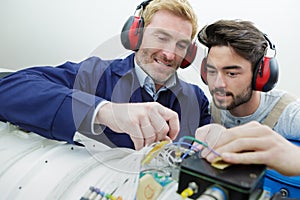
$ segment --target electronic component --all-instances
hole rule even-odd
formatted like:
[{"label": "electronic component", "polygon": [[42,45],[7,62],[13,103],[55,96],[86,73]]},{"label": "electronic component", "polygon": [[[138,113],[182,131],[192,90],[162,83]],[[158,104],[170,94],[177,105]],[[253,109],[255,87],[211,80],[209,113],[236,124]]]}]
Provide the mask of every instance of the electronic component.
[{"label": "electronic component", "polygon": [[179,181],[177,193],[181,194],[185,189],[189,187],[190,183],[195,182],[198,188],[196,192],[188,198],[197,199],[200,195],[204,196],[210,192],[210,197],[213,193],[219,196],[214,198],[219,200],[226,199],[242,200],[249,199],[254,200],[258,199],[261,194],[263,190],[263,176],[264,176],[266,167],[263,165],[232,165],[224,169],[219,169],[212,167],[210,163],[196,155],[194,155],[185,159],[182,163],[180,169]]}]

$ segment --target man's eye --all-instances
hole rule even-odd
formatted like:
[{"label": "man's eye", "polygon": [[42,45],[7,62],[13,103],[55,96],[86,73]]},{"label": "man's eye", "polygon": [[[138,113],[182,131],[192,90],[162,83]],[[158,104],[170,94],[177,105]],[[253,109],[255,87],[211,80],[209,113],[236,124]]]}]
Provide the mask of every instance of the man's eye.
[{"label": "man's eye", "polygon": [[208,68],[207,73],[211,74],[215,74],[216,72],[216,70],[213,70],[209,69]]},{"label": "man's eye", "polygon": [[184,50],[188,48],[188,45],[184,43],[178,43],[177,46],[178,48]]},{"label": "man's eye", "polygon": [[167,37],[159,35],[156,37],[161,41],[167,41]]},{"label": "man's eye", "polygon": [[234,77],[239,73],[231,72],[226,73],[229,75],[227,76]]}]

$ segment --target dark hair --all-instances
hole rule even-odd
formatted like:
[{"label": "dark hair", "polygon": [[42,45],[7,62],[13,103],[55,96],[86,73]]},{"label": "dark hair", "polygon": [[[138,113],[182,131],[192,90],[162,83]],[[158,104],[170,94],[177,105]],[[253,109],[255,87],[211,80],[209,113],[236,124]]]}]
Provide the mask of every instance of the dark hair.
[{"label": "dark hair", "polygon": [[265,54],[268,44],[267,40],[265,38],[263,33],[254,26],[252,22],[248,21],[236,20],[220,20],[212,24],[206,26],[202,28],[198,34],[198,41],[210,49],[210,48],[214,46],[228,46],[232,47],[235,52],[242,57],[250,61],[253,69]]}]

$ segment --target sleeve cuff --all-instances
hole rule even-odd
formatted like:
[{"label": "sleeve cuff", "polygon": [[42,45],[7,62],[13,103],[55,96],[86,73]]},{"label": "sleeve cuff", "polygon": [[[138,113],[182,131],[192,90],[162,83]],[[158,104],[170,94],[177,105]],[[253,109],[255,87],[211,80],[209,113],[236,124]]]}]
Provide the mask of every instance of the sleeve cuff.
[{"label": "sleeve cuff", "polygon": [[107,103],[109,102],[105,100],[103,101],[101,101],[97,106],[94,111],[93,116],[91,122],[91,126],[92,134],[96,135],[100,135],[106,127],[106,126],[98,124],[96,124],[94,123],[98,112],[101,107]]}]

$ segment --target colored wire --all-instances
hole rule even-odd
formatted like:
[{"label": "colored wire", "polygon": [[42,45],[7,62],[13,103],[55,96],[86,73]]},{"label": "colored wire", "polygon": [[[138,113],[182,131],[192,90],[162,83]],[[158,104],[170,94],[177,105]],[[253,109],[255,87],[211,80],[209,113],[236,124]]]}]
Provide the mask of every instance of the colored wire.
[{"label": "colored wire", "polygon": [[193,149],[199,149],[197,148],[199,145],[195,146],[192,146],[190,150],[185,153],[182,157],[182,159],[186,158],[187,154],[188,156],[190,152],[191,153],[193,151],[195,150]]},{"label": "colored wire", "polygon": [[196,139],[196,138],[189,136],[184,136],[178,140],[181,142],[182,142],[182,140],[186,139],[191,140],[203,146],[209,150],[211,152],[218,156],[220,156],[220,154],[216,152],[213,148],[209,147],[209,146],[206,142],[202,142],[202,141]]},{"label": "colored wire", "polygon": [[207,147],[209,146],[205,143],[191,136],[184,136],[178,140],[180,141],[178,142],[182,142],[185,138],[186,139],[199,143],[197,144],[200,144],[205,147]]}]

